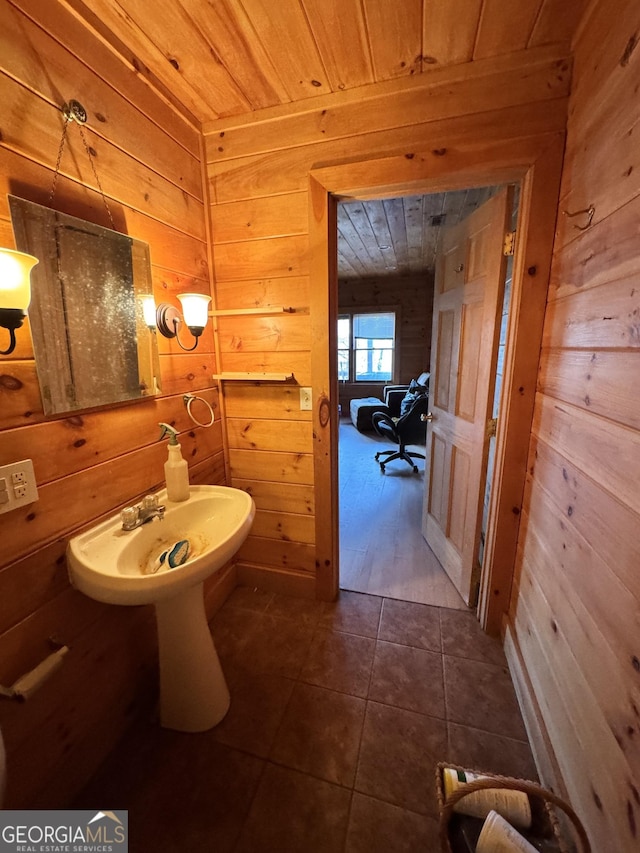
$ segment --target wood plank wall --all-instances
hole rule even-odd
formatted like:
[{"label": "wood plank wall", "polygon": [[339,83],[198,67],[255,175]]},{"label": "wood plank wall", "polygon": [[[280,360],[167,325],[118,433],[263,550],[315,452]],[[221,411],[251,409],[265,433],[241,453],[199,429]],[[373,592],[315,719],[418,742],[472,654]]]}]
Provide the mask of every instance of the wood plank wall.
[{"label": "wood plank wall", "polygon": [[[375,279],[350,279],[339,281],[338,296],[340,312],[361,309],[388,309],[397,311],[397,329],[396,350],[398,383],[407,384],[422,372],[429,369],[431,342],[431,323],[433,300],[433,272],[418,276],[386,277]],[[369,396],[381,398],[383,384],[392,384],[340,382],[339,399],[343,414],[348,414],[350,399]]]},{"label": "wood plank wall", "polygon": [[[301,385],[311,384],[311,339],[308,252],[308,190],[310,169],[392,155],[413,156],[412,152],[432,148],[436,154],[464,142],[472,144],[564,129],[570,69],[567,59],[546,47],[434,71],[428,75],[380,83],[283,107],[274,107],[246,116],[215,121],[204,126],[213,229],[216,301],[219,308],[237,308],[281,304],[295,306],[298,313],[278,317],[218,319],[221,370],[291,370]],[[299,411],[296,386],[224,384],[224,390],[229,429],[229,455],[232,483],[252,491],[259,510],[254,531],[240,553],[239,576],[243,581],[313,596],[316,561],[314,546],[314,467],[311,413]]]},{"label": "wood plank wall", "polygon": [[[577,39],[566,151],[531,447],[530,466],[519,546],[518,573],[511,606],[509,634],[518,651],[569,798],[585,824],[595,851],[627,853],[640,849],[640,575],[639,571],[640,511],[640,150],[637,137],[640,114],[640,7],[635,0],[614,0],[594,5]],[[587,225],[586,215],[570,218],[563,214],[592,206],[596,209],[591,226],[582,231],[574,227]]]},{"label": "wood plank wall", "polygon": [[[67,537],[98,518],[161,486],[166,449],[157,442],[159,420],[175,424],[195,483],[225,482],[222,423],[210,429],[195,428],[187,418],[180,394],[191,390],[215,405],[213,334],[209,327],[195,353],[187,354],[160,337],[163,394],[159,399],[47,420],[42,412],[28,323],[18,333],[18,347],[11,357],[0,357],[0,464],[32,458],[39,490],[39,502],[0,516],[0,683],[8,685],[47,656],[49,636],[72,647],[62,667],[35,695],[23,704],[0,699],[0,721],[8,751],[8,789],[5,807],[65,806],[135,716],[150,711],[156,693],[155,630],[151,608],[106,607],[90,600],[69,587],[64,556]],[[61,4],[0,0],[0,98],[3,104],[0,140],[0,245],[14,247],[6,192],[47,204],[63,125],[59,107],[68,98],[81,99],[90,116],[86,134],[117,228],[149,243],[156,300],[172,300],[182,290],[210,291],[200,129],[155,94],[132,67],[124,65]],[[110,226],[78,129],[70,126],[54,205],[65,212]]]}]

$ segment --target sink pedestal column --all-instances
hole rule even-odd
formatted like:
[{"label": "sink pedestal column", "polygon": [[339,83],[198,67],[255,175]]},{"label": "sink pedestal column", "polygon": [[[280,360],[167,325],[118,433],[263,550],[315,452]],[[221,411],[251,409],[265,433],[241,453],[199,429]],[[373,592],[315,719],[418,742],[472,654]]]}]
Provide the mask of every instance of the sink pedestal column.
[{"label": "sink pedestal column", "polygon": [[159,645],[160,691],[160,714],[162,726],[179,731],[196,732],[208,730],[221,721],[229,708],[230,696],[206,618],[203,594],[203,584],[199,583],[174,597],[155,603]]}]

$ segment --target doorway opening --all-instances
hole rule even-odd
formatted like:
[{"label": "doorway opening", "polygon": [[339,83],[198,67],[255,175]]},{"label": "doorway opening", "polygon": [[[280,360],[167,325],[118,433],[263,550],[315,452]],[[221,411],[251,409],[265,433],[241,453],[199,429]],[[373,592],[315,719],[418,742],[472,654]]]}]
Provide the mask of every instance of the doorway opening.
[{"label": "doorway opening", "polygon": [[478,615],[482,626],[489,634],[499,634],[514,589],[517,593],[514,572],[522,499],[525,484],[537,379],[538,360],[548,283],[563,152],[562,134],[540,134],[532,136],[504,139],[474,137],[473,141],[435,150],[418,148],[415,152],[318,167],[309,174],[309,249],[312,384],[315,402],[313,413],[315,518],[316,598],[333,601],[339,592],[338,515],[338,393],[335,319],[338,299],[336,259],[337,225],[337,202],[342,199],[390,198],[413,192],[434,193],[473,186],[519,184],[521,190],[505,363],[500,422],[497,426],[495,464],[484,555]]},{"label": "doorway opening", "polygon": [[[371,415],[380,400],[380,410],[397,419],[414,402],[409,387],[419,377],[437,374],[431,351],[433,298],[436,263],[445,234],[498,192],[499,187],[493,186],[421,195],[406,195],[395,198],[340,202],[337,212],[337,263],[338,297],[337,363],[340,417],[339,422],[340,588],[439,606],[462,608],[467,606],[423,536],[423,504],[429,495],[423,478],[430,475],[430,461],[414,458],[415,468],[398,458],[380,471],[375,456],[389,447],[389,441],[377,433]],[[407,449],[424,456],[426,433],[414,415]],[[483,526],[479,548],[481,554],[486,526],[490,475],[484,488]],[[504,353],[508,299],[501,312],[500,349]],[[492,410],[496,418],[502,372],[499,368]],[[495,441],[492,437],[488,462],[493,462]]]}]

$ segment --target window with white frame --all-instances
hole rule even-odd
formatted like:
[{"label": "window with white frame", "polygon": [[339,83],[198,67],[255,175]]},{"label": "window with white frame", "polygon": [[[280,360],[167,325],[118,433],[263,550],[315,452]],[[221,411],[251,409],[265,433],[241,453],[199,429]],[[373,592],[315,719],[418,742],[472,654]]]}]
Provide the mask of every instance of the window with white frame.
[{"label": "window with white frame", "polygon": [[370,312],[341,313],[338,318],[338,377],[340,381],[357,382],[382,382],[394,380],[394,361],[396,342],[396,315],[394,311]]}]

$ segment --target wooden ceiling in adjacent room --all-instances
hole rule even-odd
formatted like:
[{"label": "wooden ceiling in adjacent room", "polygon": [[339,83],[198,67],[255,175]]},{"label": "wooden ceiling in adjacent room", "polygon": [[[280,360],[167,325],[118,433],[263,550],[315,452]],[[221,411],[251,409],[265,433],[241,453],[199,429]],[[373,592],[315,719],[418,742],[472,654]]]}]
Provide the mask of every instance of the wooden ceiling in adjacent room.
[{"label": "wooden ceiling in adjacent room", "polygon": [[162,91],[165,97],[191,118],[203,122],[292,103],[373,83],[424,73],[434,69],[552,45],[568,45],[588,0],[487,0],[208,0],[63,0],[84,20],[140,75]]},{"label": "wooden ceiling in adjacent room", "polygon": [[338,279],[368,279],[396,276],[416,275],[434,268],[436,251],[440,243],[442,229],[461,221],[495,192],[495,188],[486,187],[438,194],[367,201],[341,202],[338,208]]}]

